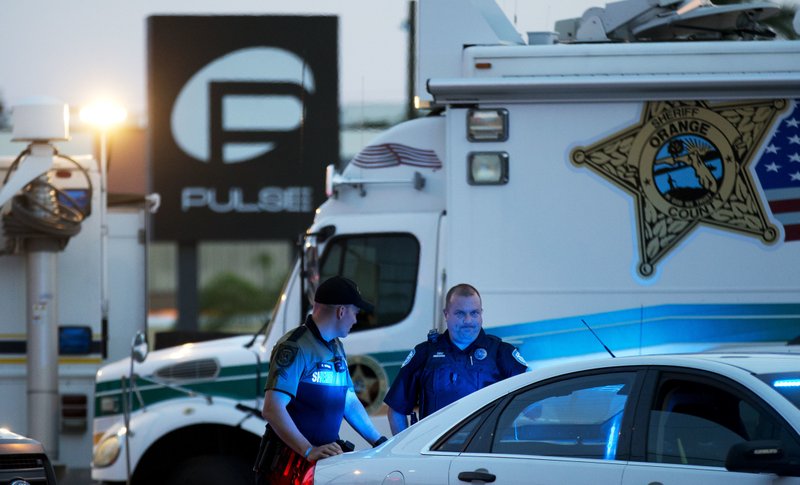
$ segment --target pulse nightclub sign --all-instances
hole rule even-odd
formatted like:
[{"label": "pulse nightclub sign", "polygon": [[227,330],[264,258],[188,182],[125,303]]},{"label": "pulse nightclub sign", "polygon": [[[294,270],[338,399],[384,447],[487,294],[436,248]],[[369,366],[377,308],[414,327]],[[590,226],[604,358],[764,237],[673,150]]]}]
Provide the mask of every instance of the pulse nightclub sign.
[{"label": "pulse nightclub sign", "polygon": [[316,207],[324,200],[324,166],[339,159],[337,17],[253,16],[155,16],[148,18],[149,147],[153,191],[161,195],[162,204],[154,218],[153,235],[155,239],[184,241],[207,240],[291,239],[310,225]]}]

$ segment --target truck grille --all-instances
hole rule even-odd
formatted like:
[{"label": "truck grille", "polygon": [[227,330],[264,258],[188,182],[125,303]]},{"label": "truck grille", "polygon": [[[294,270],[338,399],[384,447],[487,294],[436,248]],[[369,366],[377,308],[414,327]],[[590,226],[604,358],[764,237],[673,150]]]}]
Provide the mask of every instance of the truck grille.
[{"label": "truck grille", "polygon": [[54,482],[48,480],[48,473],[46,469],[50,465],[42,455],[32,454],[9,454],[5,455],[0,455],[0,483],[6,484],[11,482],[16,479],[22,479],[32,485],[41,485]]},{"label": "truck grille", "polygon": [[218,376],[220,368],[218,362],[214,359],[199,359],[197,360],[180,363],[161,368],[154,374],[160,379],[171,382],[180,381],[190,381],[204,379],[212,379]]},{"label": "truck grille", "polygon": [[30,469],[43,468],[43,461],[40,459],[33,456],[6,456],[0,455],[0,470],[13,470]]}]

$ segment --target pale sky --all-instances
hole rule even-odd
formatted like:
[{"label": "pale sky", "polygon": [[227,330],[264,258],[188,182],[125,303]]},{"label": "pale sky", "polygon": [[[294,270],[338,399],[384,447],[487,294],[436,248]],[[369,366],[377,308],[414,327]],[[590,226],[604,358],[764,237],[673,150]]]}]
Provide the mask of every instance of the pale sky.
[{"label": "pale sky", "polygon": [[[146,50],[145,19],[152,14],[331,14],[339,16],[340,42],[340,99],[342,103],[378,102],[384,101],[399,102],[404,101],[406,77],[406,33],[404,25],[408,10],[408,0],[65,0],[0,0],[0,98],[8,105],[30,96],[51,96],[73,105],[87,104],[97,98],[112,98],[125,106],[133,113],[144,113],[146,106]],[[519,31],[551,30],[555,20],[581,15],[586,8],[597,5],[597,0],[498,0],[512,21],[516,9]]]},{"label": "pale sky", "polygon": [[[332,14],[340,16],[340,99],[341,103],[402,102],[405,96],[406,70],[406,33],[404,25],[408,9],[408,0],[31,0],[0,0],[0,99],[9,105],[30,96],[51,96],[78,107],[101,97],[116,100],[138,117],[145,113],[146,105],[145,19],[152,14]],[[552,30],[555,20],[580,16],[588,7],[604,5],[605,0],[496,0],[521,32]]]}]

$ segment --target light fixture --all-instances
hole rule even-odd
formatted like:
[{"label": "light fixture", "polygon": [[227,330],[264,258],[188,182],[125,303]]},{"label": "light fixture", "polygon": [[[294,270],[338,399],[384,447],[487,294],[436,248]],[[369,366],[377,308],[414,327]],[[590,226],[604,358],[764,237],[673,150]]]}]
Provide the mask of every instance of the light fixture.
[{"label": "light fixture", "polygon": [[80,111],[79,116],[82,121],[101,129],[106,129],[122,122],[127,118],[127,111],[118,104],[108,101],[99,101],[84,107]]},{"label": "light fixture", "polygon": [[121,447],[121,442],[118,435],[114,434],[101,441],[99,445],[96,446],[94,450],[92,463],[94,467],[101,468],[112,466],[119,456]]},{"label": "light fixture", "polygon": [[470,109],[467,116],[467,137],[469,141],[476,142],[489,142],[506,141],[508,138],[508,110],[502,109]]},{"label": "light fixture", "polygon": [[773,386],[777,388],[796,388],[800,387],[800,378],[796,378],[792,379],[782,379],[774,381]]},{"label": "light fixture", "polygon": [[468,181],[470,185],[499,185],[508,183],[509,177],[509,155],[505,152],[474,152],[469,154],[468,159]]}]

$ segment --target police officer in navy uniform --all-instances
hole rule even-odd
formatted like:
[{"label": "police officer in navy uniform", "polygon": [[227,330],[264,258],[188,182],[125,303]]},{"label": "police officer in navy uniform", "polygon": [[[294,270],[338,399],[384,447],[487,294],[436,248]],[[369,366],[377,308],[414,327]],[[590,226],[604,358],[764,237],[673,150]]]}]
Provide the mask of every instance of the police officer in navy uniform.
[{"label": "police officer in navy uniform", "polygon": [[373,306],[362,298],[355,283],[347,278],[335,276],[322,283],[316,291],[312,312],[302,325],[281,337],[273,348],[267,380],[262,414],[268,423],[255,465],[256,483],[285,484],[299,484],[314,461],[343,453],[343,444],[338,435],[343,417],[367,441],[375,446],[386,440],[376,429],[354,391],[342,343],[339,339],[348,335],[360,310],[373,311]]},{"label": "police officer in navy uniform", "polygon": [[482,304],[479,292],[471,285],[459,284],[449,290],[445,299],[444,315],[448,329],[441,335],[433,329],[429,334],[428,340],[416,346],[407,357],[384,400],[388,407],[388,418],[392,433],[396,434],[409,426],[407,416],[418,406],[421,419],[449,404],[477,390],[506,378],[527,371],[527,365],[517,349],[497,337],[485,333],[482,328]]}]

